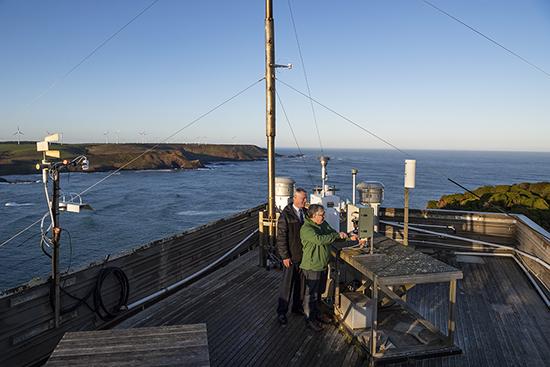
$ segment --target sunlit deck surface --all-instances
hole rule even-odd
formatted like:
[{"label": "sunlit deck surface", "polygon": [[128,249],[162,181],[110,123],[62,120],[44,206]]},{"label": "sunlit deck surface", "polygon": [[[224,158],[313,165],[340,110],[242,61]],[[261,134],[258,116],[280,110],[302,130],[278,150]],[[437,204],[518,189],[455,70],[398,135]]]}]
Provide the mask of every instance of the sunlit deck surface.
[{"label": "sunlit deck surface", "polygon": [[[116,328],[134,328],[152,326],[203,323],[207,324],[211,366],[354,366],[367,365],[368,361],[357,347],[347,342],[336,326],[328,326],[321,334],[305,329],[302,317],[290,315],[288,326],[282,327],[277,323],[275,309],[281,272],[276,270],[267,271],[257,266],[257,251],[252,251],[240,257],[224,267],[119,324]],[[508,258],[464,258],[462,262],[452,261],[452,265],[464,270],[464,279],[458,282],[457,332],[455,341],[464,354],[419,360],[404,361],[393,366],[545,366],[550,359],[550,313],[513,260]],[[408,302],[446,333],[448,284],[418,285],[408,292]]]}]

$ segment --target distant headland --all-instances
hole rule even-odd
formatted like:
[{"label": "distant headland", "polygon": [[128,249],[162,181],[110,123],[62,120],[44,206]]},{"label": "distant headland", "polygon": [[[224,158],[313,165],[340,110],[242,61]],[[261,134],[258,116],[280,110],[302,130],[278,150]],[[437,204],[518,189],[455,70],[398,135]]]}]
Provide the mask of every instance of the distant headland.
[{"label": "distant headland", "polygon": [[522,183],[511,185],[483,186],[472,191],[482,200],[470,193],[454,194],[442,196],[438,201],[428,201],[427,208],[432,209],[443,209],[477,211],[498,211],[491,204],[513,213],[523,214],[550,232],[550,182],[540,182],[538,183]]},{"label": "distant headland", "polygon": [[[193,144],[160,144],[153,150],[147,153],[142,157],[124,168],[124,170],[169,169],[194,169],[204,167],[209,163],[224,161],[246,161],[261,160],[267,157],[267,150],[254,145]],[[109,171],[119,168],[156,144],[104,144],[92,143],[90,144],[54,144],[51,149],[60,150],[62,159],[70,159],[80,155],[85,155],[90,162],[89,172]],[[36,151],[36,143],[32,142],[0,142],[0,175],[25,174],[37,173],[35,166],[42,158],[42,154]]]}]

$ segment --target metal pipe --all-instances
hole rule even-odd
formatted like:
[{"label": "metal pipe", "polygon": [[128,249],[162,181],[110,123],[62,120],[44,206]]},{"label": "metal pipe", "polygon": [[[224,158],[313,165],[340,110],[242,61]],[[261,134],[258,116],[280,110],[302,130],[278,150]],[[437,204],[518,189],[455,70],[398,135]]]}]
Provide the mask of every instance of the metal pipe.
[{"label": "metal pipe", "polygon": [[[453,251],[453,254],[457,255],[478,256],[491,256],[512,257],[516,262],[522,269],[530,280],[533,285],[546,303],[550,308],[550,304],[547,300],[545,292],[541,290],[538,284],[534,279],[529,271],[517,258],[517,257],[510,253],[494,252],[468,251]],[[412,242],[424,243],[435,246],[450,247],[467,247],[460,245],[451,245],[428,241],[413,240]],[[481,248],[481,250],[487,251],[487,248]]]},{"label": "metal pipe", "polygon": [[456,329],[456,320],[455,322],[456,314],[456,298],[457,280],[453,278],[450,282],[449,293],[449,305],[448,328],[448,340],[452,345],[454,341],[454,337]]},{"label": "metal pipe", "polygon": [[128,306],[128,310],[131,310],[142,305],[147,302],[156,298],[181,286],[186,283],[191,281],[203,274],[214,267],[224,260],[233,253],[255,234],[259,231],[256,228],[253,232],[246,237],[230,250],[221,257],[215,261],[204,268],[183,279],[152,294],[134,302]]},{"label": "metal pipe", "polygon": [[408,227],[409,217],[409,188],[405,186],[404,191],[404,232],[403,236],[404,236],[403,244],[408,247],[408,233],[409,225]]},{"label": "metal pipe", "polygon": [[275,211],[275,147],[276,125],[276,110],[275,97],[276,93],[275,78],[275,42],[274,31],[273,8],[272,0],[266,0],[265,11],[265,69],[266,91],[266,127],[268,171],[268,204],[267,208],[268,230],[268,246],[273,246],[275,238],[275,220],[276,216]]},{"label": "metal pipe", "polygon": [[326,196],[327,186],[326,182],[327,180],[327,165],[330,158],[327,156],[322,156],[318,159],[320,159],[321,167],[321,177],[322,181],[321,194],[322,197]]},{"label": "metal pipe", "polygon": [[[437,232],[421,229],[413,227],[408,227],[412,230],[417,232],[435,235],[448,238],[460,240],[476,244],[486,245],[492,247],[500,248],[513,251],[518,254],[522,255],[540,264],[547,269],[550,269],[550,265],[539,258],[516,248],[509,246],[501,245],[479,240],[476,240],[464,237]],[[403,225],[396,222],[384,221],[380,221],[382,223],[403,228]]]},{"label": "metal pipe", "polygon": [[60,177],[58,169],[52,170],[53,188],[51,208],[52,222],[52,239],[53,249],[51,261],[52,261],[52,280],[54,287],[54,325],[56,329],[60,326],[60,311],[61,307],[60,300],[60,282],[59,259],[59,245],[61,230],[59,226],[59,183]]},{"label": "metal pipe", "polygon": [[[273,9],[272,0],[266,0],[265,37],[265,68],[266,90],[266,131],[268,155],[268,211],[269,219],[273,220],[275,217],[275,151],[276,120],[275,89],[275,45],[274,32]],[[270,227],[273,225],[270,222]]]},{"label": "metal pipe", "polygon": [[414,240],[409,240],[409,243],[416,243],[421,245],[423,244],[431,246],[435,246],[447,248],[447,249],[454,248],[469,250],[480,250],[489,251],[490,248],[482,246],[478,247],[473,247],[469,245],[462,245],[445,243],[430,241],[420,240],[416,240],[412,239]]},{"label": "metal pipe", "polygon": [[358,172],[358,170],[354,168],[353,168],[351,172],[352,174],[352,204],[355,205],[356,203],[356,176]]},{"label": "metal pipe", "polygon": [[454,231],[452,232],[456,232],[456,230],[454,226],[452,225],[437,225],[423,224],[415,223],[414,226],[421,227],[431,228],[435,228],[450,229]]},{"label": "metal pipe", "polygon": [[516,258],[517,257],[512,255],[514,260],[523,271],[537,291],[543,300],[550,309],[550,301],[546,295],[546,293],[542,290],[538,284],[532,276],[529,271],[524,265],[521,261],[520,261]]},{"label": "metal pipe", "polygon": [[478,256],[501,257],[509,257],[513,258],[519,267],[520,267],[545,303],[550,309],[550,301],[546,295],[546,294],[540,287],[528,270],[517,258],[514,254],[499,253],[479,252],[470,252],[456,251],[452,253],[456,255],[473,256]]}]

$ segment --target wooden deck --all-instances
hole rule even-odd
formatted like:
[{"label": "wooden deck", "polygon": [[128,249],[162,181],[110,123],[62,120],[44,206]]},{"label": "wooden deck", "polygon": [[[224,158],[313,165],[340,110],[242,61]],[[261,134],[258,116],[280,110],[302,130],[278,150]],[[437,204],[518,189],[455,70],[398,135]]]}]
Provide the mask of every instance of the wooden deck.
[{"label": "wooden deck", "polygon": [[[128,328],[199,323],[207,323],[211,366],[360,366],[368,363],[356,346],[349,344],[336,326],[329,326],[320,334],[305,329],[302,317],[291,315],[287,327],[280,327],[276,320],[277,294],[281,273],[275,270],[268,271],[257,267],[257,252],[252,251],[199,281],[123,322],[116,328]],[[464,271],[464,279],[458,282],[457,329],[455,342],[463,350],[464,354],[392,364],[396,366],[545,366],[550,357],[550,313],[513,261],[507,258],[476,258],[462,258],[462,262],[453,261],[452,265]],[[408,294],[408,301],[421,313],[446,333],[448,287],[444,285],[425,284],[414,287]]]},{"label": "wooden deck", "polygon": [[71,332],[65,334],[45,365],[47,367],[87,367],[94,366],[109,367],[130,366],[134,367],[167,366],[209,366],[209,357],[207,337],[207,329],[205,324],[193,324],[188,325],[161,326],[157,327],[93,331]]},{"label": "wooden deck", "polygon": [[[238,252],[257,246],[258,236],[247,237],[258,228],[258,212],[264,206],[259,206],[242,212],[184,232],[158,240],[108,258],[67,274],[62,274],[61,282],[64,290],[61,301],[64,310],[68,310],[80,302],[67,295],[83,298],[95,289],[100,271],[107,267],[116,267],[122,269],[128,277],[130,288],[129,305],[184,279],[211,264],[239,244]],[[94,306],[93,295],[88,299],[89,307],[82,305],[71,312],[63,312],[59,329],[54,327],[54,316],[50,301],[50,283],[46,277],[38,281],[33,281],[0,294],[0,366],[5,367],[35,366],[45,362],[65,333],[104,328],[107,322],[103,320],[92,310]],[[101,294],[107,308],[115,305],[120,296],[119,284],[108,277],[101,289]]]}]

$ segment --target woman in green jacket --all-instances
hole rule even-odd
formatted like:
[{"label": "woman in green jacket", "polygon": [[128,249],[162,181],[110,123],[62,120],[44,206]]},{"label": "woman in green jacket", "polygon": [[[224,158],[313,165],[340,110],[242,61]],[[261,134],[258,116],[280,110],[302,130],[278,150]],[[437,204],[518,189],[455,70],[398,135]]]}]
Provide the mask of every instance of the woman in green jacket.
[{"label": "woman in green jacket", "polygon": [[303,304],[304,313],[306,318],[306,326],[311,329],[318,331],[322,329],[318,323],[321,319],[318,304],[320,299],[320,295],[324,290],[326,279],[326,273],[329,257],[329,247],[334,241],[348,238],[348,235],[344,232],[337,233],[325,220],[325,211],[322,205],[312,204],[309,208],[304,223],[300,231],[300,236],[303,250],[302,261],[300,265],[305,277],[305,292]]}]

